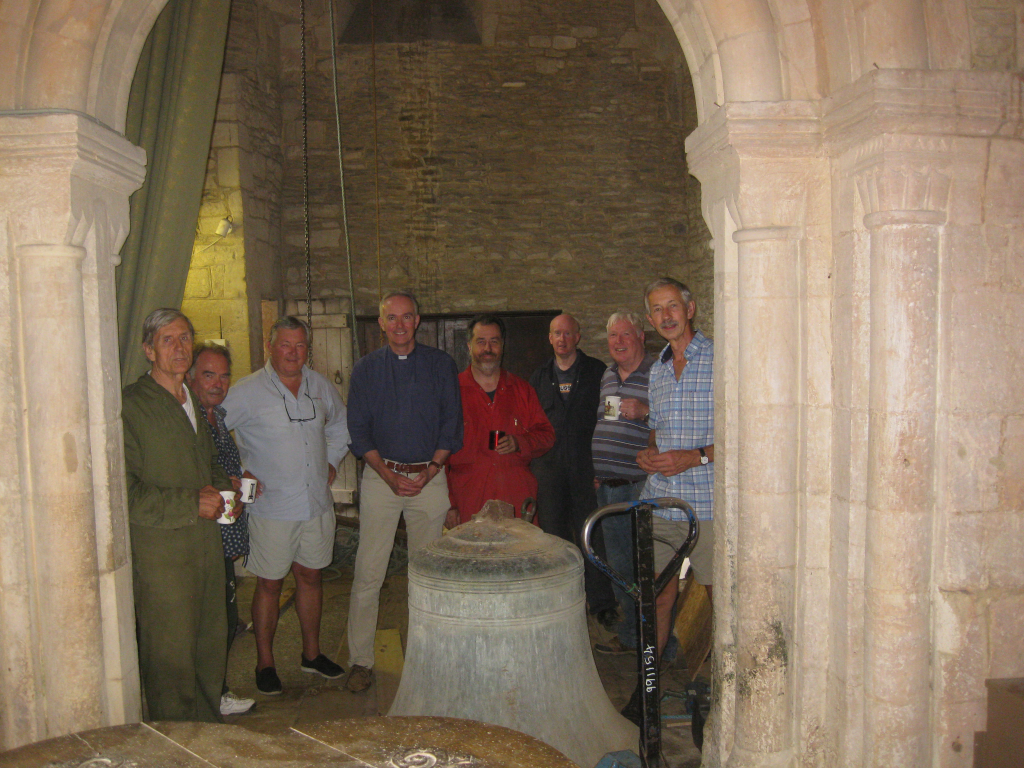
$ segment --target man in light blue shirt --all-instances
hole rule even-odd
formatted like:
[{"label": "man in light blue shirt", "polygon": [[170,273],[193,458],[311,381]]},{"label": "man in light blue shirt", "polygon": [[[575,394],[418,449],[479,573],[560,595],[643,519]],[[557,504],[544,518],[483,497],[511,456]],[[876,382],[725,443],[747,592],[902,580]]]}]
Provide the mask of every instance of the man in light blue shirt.
[{"label": "man in light blue shirt", "polygon": [[307,324],[297,317],[282,317],[272,326],[268,348],[271,357],[264,368],[237,382],[224,401],[226,427],[234,431],[243,464],[265,487],[261,497],[249,505],[250,551],[245,566],[258,577],[251,610],[257,646],[256,682],[259,692],[269,695],[280,694],[282,687],[275,668],[273,640],[277,625],[279,600],[284,578],[291,570],[296,582],[295,602],[302,639],[301,670],[333,679],[341,676],[345,670],[320,652],[319,641],[322,595],[321,569],[329,565],[333,557],[335,518],[330,488],[349,442],[346,408],[338,392],[327,379],[307,367],[310,335]]},{"label": "man in light blue shirt", "polygon": [[[697,309],[688,287],[668,277],[651,282],[644,293],[649,322],[668,343],[650,369],[649,383],[650,425],[649,446],[637,455],[638,465],[649,475],[641,498],[675,497],[690,504],[701,523],[699,539],[689,557],[695,580],[705,586],[710,600],[713,541],[714,437],[713,343],[691,324]],[[657,510],[654,522],[656,571],[663,570],[674,552],[665,541],[680,547],[689,531],[684,516],[679,510]],[[668,637],[672,610],[678,591],[678,579],[672,579],[656,600],[659,657]]]}]

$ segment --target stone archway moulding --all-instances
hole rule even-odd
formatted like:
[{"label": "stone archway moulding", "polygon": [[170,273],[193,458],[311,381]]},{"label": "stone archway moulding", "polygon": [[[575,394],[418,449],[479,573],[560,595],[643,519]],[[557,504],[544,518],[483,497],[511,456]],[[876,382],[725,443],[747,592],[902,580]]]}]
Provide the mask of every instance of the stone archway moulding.
[{"label": "stone archway moulding", "polygon": [[[968,677],[976,705],[978,671],[958,677],[941,669],[934,648],[917,652],[904,670],[893,623],[933,632],[935,584],[944,564],[913,557],[934,544],[942,525],[936,490],[945,456],[935,440],[936,404],[950,393],[937,378],[936,322],[904,322],[905,340],[879,335],[913,303],[936,304],[935,265],[970,271],[974,231],[964,212],[979,201],[991,138],[1020,143],[1020,84],[1002,73],[928,72],[927,67],[967,68],[971,64],[965,3],[909,0],[815,4],[802,0],[658,0],[680,41],[694,80],[700,127],[686,142],[690,167],[703,184],[703,210],[715,239],[718,439],[716,485],[716,672],[721,682],[705,763],[740,768],[783,765],[856,765],[927,764],[956,734],[980,729],[976,711],[932,694]],[[0,692],[24,706],[0,711],[0,748],[140,717],[127,543],[112,260],[126,233],[128,196],[142,181],[144,156],[122,137],[129,88],[141,48],[165,0],[9,0],[0,23],[0,402],[0,441],[17,451],[17,461],[0,468],[0,526],[10,534],[0,538]],[[943,134],[971,134],[953,183],[961,185],[956,207],[947,206],[941,162],[926,157],[923,166],[856,167],[842,159],[885,151],[884,135],[908,157],[942,144]],[[62,594],[83,598],[75,629],[89,644],[64,644],[45,609]],[[918,463],[892,467],[888,457],[913,417],[924,426]],[[66,359],[76,379],[61,390],[28,369]],[[102,672],[61,680],[55,666],[78,668],[83,654],[104,659]],[[871,275],[929,276],[908,286],[867,284],[850,263]],[[856,375],[835,368],[834,349],[865,353]],[[876,323],[868,350],[847,341],[857,323]],[[899,685],[929,702],[907,702],[885,676],[900,663]],[[42,556],[74,532],[54,570]],[[53,507],[70,510],[75,524],[62,532]],[[893,543],[877,532],[901,524],[906,540]],[[903,366],[910,344],[928,353]],[[951,246],[943,239],[952,226],[961,239]],[[968,765],[955,755],[942,764]]]}]

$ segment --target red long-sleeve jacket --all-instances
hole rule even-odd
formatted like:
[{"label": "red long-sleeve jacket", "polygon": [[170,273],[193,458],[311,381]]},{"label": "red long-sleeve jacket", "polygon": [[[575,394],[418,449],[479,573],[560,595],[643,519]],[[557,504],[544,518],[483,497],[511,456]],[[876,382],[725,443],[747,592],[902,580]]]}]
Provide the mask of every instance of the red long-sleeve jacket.
[{"label": "red long-sleeve jacket", "polygon": [[[464,425],[463,448],[449,458],[448,481],[450,504],[459,510],[460,522],[467,522],[489,499],[498,499],[513,504],[518,517],[525,498],[536,498],[537,482],[529,468],[530,461],[548,451],[555,442],[555,433],[532,387],[524,380],[502,369],[493,402],[472,376],[472,369],[468,368],[459,375]],[[500,430],[515,437],[520,448],[514,453],[501,455],[487,447],[490,430]]]}]

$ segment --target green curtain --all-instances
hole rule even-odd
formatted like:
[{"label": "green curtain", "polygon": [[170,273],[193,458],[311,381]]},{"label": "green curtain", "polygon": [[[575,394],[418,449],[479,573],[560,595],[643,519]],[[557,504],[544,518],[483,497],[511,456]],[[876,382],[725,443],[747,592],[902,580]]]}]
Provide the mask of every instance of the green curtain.
[{"label": "green curtain", "polygon": [[181,306],[194,242],[221,77],[231,0],[169,0],[142,50],[129,97],[125,137],[147,151],[148,165],[145,183],[131,198],[131,228],[121,252],[121,263],[116,272],[120,354],[122,385],[135,381],[149,367],[140,346],[142,322],[154,308]]}]

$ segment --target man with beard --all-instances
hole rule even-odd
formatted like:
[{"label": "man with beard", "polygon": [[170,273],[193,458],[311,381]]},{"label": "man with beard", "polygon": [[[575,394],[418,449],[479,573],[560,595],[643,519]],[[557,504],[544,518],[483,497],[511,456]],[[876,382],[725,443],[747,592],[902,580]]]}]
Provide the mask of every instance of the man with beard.
[{"label": "man with beard", "polygon": [[447,522],[449,527],[468,521],[488,500],[497,499],[511,504],[519,517],[523,500],[536,497],[538,483],[529,468],[530,461],[548,451],[555,442],[554,430],[540,406],[535,391],[522,379],[501,367],[505,336],[504,322],[496,316],[482,315],[473,319],[469,324],[468,342],[471,364],[459,377],[464,426],[463,448],[449,458],[448,487],[451,506]]}]

